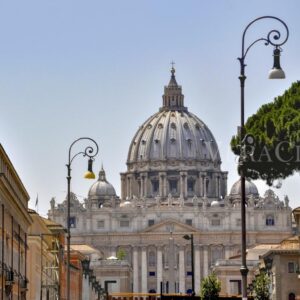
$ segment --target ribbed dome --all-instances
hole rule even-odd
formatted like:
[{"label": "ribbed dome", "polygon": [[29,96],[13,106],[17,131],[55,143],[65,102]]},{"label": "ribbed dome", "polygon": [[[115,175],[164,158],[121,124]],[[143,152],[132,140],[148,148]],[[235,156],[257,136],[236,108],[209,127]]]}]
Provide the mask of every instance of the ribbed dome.
[{"label": "ribbed dome", "polygon": [[[248,180],[246,180],[245,183],[245,192],[246,196],[252,195],[257,196],[259,196],[258,190],[255,184],[252,182]],[[238,180],[238,181],[234,183],[232,187],[230,192],[230,196],[242,195],[241,194],[241,179]]]},{"label": "ribbed dome", "polygon": [[104,172],[103,166],[99,173],[99,177],[97,181],[92,185],[89,191],[88,195],[90,199],[109,198],[116,196],[116,193],[114,188],[106,179],[105,170]]},{"label": "ribbed dome", "polygon": [[177,85],[175,77],[175,71],[172,67],[172,73],[169,85],[165,87],[165,92],[163,96],[163,106],[160,111],[152,116],[139,128],[132,141],[129,150],[127,163],[133,163],[145,161],[166,160],[207,160],[220,163],[220,157],[217,144],[211,132],[205,124],[196,116],[188,111],[183,102],[184,98],[181,91],[181,86]]}]

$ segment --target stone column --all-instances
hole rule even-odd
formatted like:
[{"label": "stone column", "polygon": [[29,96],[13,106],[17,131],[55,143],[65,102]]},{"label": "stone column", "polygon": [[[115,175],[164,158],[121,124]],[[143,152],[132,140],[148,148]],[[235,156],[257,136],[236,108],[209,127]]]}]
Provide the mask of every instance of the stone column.
[{"label": "stone column", "polygon": [[126,181],[126,197],[128,197],[129,199],[130,195],[130,179],[128,175],[127,174]]},{"label": "stone column", "polygon": [[218,195],[220,199],[223,195],[222,194],[222,179],[219,175],[218,177],[218,184],[219,192],[218,190],[219,195]]},{"label": "stone column", "polygon": [[208,255],[208,246],[205,245],[203,248],[203,277],[204,277],[208,276],[209,270],[208,271],[209,266]]},{"label": "stone column", "polygon": [[202,172],[199,172],[198,174],[198,178],[197,176],[195,187],[196,185],[196,194],[198,197],[202,197]]},{"label": "stone column", "polygon": [[160,284],[163,280],[163,273],[162,256],[162,247],[158,247],[157,250],[157,288],[156,292],[159,293],[160,293]]},{"label": "stone column", "polygon": [[223,173],[223,180],[222,184],[224,187],[224,196],[228,195],[227,194],[227,172],[225,173]]},{"label": "stone column", "polygon": [[139,270],[138,261],[138,249],[139,248],[135,247],[133,249],[133,292],[135,293],[139,292],[139,279],[138,268]]},{"label": "stone column", "polygon": [[180,190],[179,194],[182,194],[184,198],[186,195],[185,195],[184,180],[185,176],[183,172],[180,172]]},{"label": "stone column", "polygon": [[164,197],[167,197],[168,193],[167,192],[167,186],[168,182],[167,178],[166,173],[164,173],[163,182],[163,193]]},{"label": "stone column", "polygon": [[218,175],[215,176],[216,187],[216,191],[215,194],[216,192],[216,197],[219,198],[220,198],[220,176]]},{"label": "stone column", "polygon": [[160,172],[159,175],[159,193],[160,197],[164,198],[165,196],[166,198],[165,183],[165,172]]},{"label": "stone column", "polygon": [[126,198],[126,179],[124,174],[121,174],[121,200],[125,200]]},{"label": "stone column", "polygon": [[199,294],[200,285],[201,281],[201,268],[200,251],[200,247],[201,246],[197,245],[195,246],[194,247],[194,261],[195,279],[195,293],[198,294]]},{"label": "stone column", "polygon": [[131,199],[133,195],[132,194],[133,190],[132,192],[132,175],[130,175],[129,178],[129,198]]},{"label": "stone column", "polygon": [[169,239],[169,243],[168,260],[168,269],[169,267],[168,273],[169,289],[169,293],[175,293],[175,251],[174,238],[171,236]]},{"label": "stone column", "polygon": [[141,291],[142,293],[146,293],[148,292],[147,287],[147,261],[147,248],[145,247],[142,248],[141,259]]},{"label": "stone column", "polygon": [[184,178],[184,197],[187,197],[188,196],[187,187],[187,173],[185,172],[184,176],[183,180]]},{"label": "stone column", "polygon": [[135,197],[139,197],[139,192],[137,179],[136,179],[135,175],[132,175],[131,178],[131,189],[132,197],[135,196]]},{"label": "stone column", "polygon": [[186,279],[185,272],[185,255],[184,246],[180,246],[179,253],[179,292],[181,293],[185,293],[186,290],[185,285],[185,277]]},{"label": "stone column", "polygon": [[140,182],[140,198],[142,198],[144,194],[144,177],[145,176],[141,175]]},{"label": "stone column", "polygon": [[148,195],[148,174],[145,174],[144,179],[144,197],[146,198]]}]

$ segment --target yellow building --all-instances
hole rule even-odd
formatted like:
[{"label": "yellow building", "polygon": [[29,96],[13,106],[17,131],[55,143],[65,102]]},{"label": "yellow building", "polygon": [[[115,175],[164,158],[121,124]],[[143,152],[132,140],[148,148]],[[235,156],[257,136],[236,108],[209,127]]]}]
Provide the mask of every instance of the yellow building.
[{"label": "yellow building", "polygon": [[[249,270],[248,279],[249,294],[251,283],[253,287],[256,277],[261,272],[267,272],[270,279],[269,293],[270,295],[269,299],[276,300],[281,300],[285,299],[289,300],[300,299],[300,213],[300,207],[293,210],[293,214],[295,222],[294,234],[278,243],[268,244],[261,244],[247,250],[247,265]],[[229,259],[224,259],[218,260],[212,268],[221,282],[221,294],[225,296],[237,296],[241,294],[241,281],[240,276],[241,257],[238,255]]]},{"label": "yellow building", "polygon": [[60,299],[62,294],[62,284],[63,278],[62,279],[64,239],[65,230],[62,226],[44,218],[39,215],[33,210],[29,210],[29,213],[33,221],[28,231],[28,281],[29,279],[27,300],[44,299],[53,300]]},{"label": "yellow building", "polygon": [[33,221],[28,213],[28,206],[29,196],[21,180],[7,154],[0,143],[0,216],[1,247],[0,258],[1,267],[0,280],[0,299],[25,299],[27,280],[27,271],[26,267],[27,255],[27,229]]},{"label": "yellow building", "polygon": [[293,213],[296,225],[295,231],[295,235],[282,241],[277,247],[266,252],[261,257],[260,267],[266,267],[271,280],[270,291],[270,299],[275,300],[280,300],[285,299],[292,300],[300,298],[300,241],[300,207],[293,210]]}]

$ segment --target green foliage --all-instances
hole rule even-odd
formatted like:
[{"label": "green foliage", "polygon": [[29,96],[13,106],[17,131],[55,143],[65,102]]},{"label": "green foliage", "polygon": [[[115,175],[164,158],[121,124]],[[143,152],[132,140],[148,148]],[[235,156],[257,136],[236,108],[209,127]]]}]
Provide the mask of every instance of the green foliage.
[{"label": "green foliage", "polygon": [[221,290],[221,283],[218,279],[216,275],[213,273],[202,279],[201,284],[201,288],[200,297],[204,300],[213,300],[218,299],[219,293]]},{"label": "green foliage", "polygon": [[[252,134],[255,140],[255,146],[250,148],[254,155],[248,156],[247,160],[239,169],[239,173],[243,172],[244,176],[253,179],[261,179],[265,180],[267,184],[272,185],[273,181],[277,179],[283,179],[291,175],[296,171],[300,171],[300,80],[291,85],[289,89],[285,91],[283,95],[276,98],[270,103],[262,105],[257,112],[248,119],[245,125],[245,134]],[[241,155],[240,137],[237,135],[232,138],[231,143],[232,151],[237,155]]]},{"label": "green foliage", "polygon": [[117,252],[116,257],[120,260],[124,260],[124,259],[126,256],[126,252],[123,248],[119,248]]},{"label": "green foliage", "polygon": [[254,295],[255,295],[254,299],[257,300],[267,300],[269,299],[269,295],[270,279],[268,275],[264,272],[262,272],[256,277],[253,287],[254,285]]}]

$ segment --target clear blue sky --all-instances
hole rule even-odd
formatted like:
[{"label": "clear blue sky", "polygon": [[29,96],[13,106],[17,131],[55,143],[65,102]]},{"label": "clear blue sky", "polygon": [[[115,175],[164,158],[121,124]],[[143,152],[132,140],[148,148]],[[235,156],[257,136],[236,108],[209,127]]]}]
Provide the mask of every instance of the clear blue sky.
[{"label": "clear blue sky", "polygon": [[[222,169],[229,171],[228,190],[237,178],[235,158],[230,151],[229,142],[240,121],[239,92],[239,65],[237,59],[241,51],[241,34],[246,25],[255,18],[264,15],[274,15],[286,21],[290,30],[290,37],[282,54],[282,65],[288,78],[281,81],[271,81],[266,78],[272,63],[272,47],[259,44],[252,48],[247,58],[246,115],[254,113],[262,104],[270,101],[299,79],[300,61],[300,41],[299,0],[254,0],[250,1],[232,0],[188,1],[176,0],[141,0],[115,1],[87,0],[15,1],[0,1],[0,141],[5,148],[31,197],[30,207],[34,207],[35,197],[39,194],[39,212],[46,215],[52,195],[60,203],[66,195],[66,164],[69,145],[78,137],[89,136],[97,140],[100,146],[100,153],[95,164],[95,170],[98,174],[102,161],[109,180],[120,194],[120,173],[126,170],[126,161],[129,144],[138,127],[161,106],[163,87],[169,80],[170,61],[175,60],[177,80],[183,87],[186,106],[209,126],[219,144],[223,165]],[[85,158],[78,158],[73,164],[72,190],[85,198],[92,182],[84,180],[81,175],[86,169]],[[299,206],[299,174],[283,182],[282,188],[275,191],[281,196],[289,194],[292,207]],[[263,36],[276,25],[271,21],[254,25],[248,35],[249,41]],[[261,183],[257,183],[261,193],[267,188]]]}]

